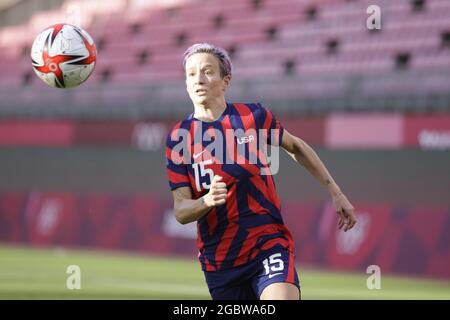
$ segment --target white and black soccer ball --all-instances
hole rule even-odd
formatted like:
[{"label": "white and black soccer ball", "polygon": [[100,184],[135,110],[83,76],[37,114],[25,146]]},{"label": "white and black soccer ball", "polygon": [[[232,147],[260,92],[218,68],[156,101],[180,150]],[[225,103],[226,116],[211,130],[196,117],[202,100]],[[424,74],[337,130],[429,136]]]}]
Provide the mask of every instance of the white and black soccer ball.
[{"label": "white and black soccer ball", "polygon": [[56,24],[42,31],[34,40],[31,51],[31,56],[33,68],[38,77],[51,87],[64,88],[69,88],[78,86],[88,79],[94,70],[96,64],[97,54],[95,43],[88,33],[81,28],[68,24]]}]

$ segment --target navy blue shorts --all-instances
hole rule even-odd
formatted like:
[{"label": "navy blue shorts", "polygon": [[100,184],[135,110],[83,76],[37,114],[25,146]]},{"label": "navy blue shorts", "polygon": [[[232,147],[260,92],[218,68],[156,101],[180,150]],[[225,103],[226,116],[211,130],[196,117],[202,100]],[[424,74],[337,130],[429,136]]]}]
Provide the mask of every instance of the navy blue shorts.
[{"label": "navy blue shorts", "polygon": [[299,280],[294,263],[294,254],[285,249],[278,247],[263,252],[254,260],[241,266],[223,270],[213,271],[204,271],[205,277],[211,296],[213,300],[257,300],[263,291],[269,284],[282,282],[295,284],[300,290]]}]

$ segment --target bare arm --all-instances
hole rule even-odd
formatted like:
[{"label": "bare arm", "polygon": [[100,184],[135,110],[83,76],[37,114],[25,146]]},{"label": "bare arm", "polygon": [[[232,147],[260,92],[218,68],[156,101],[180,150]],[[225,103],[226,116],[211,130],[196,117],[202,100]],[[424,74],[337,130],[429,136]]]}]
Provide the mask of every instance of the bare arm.
[{"label": "bare arm", "polygon": [[324,185],[331,196],[337,212],[340,216],[340,219],[338,225],[340,230],[345,225],[344,232],[350,229],[356,224],[356,219],[353,212],[354,208],[340,189],[325,166],[316,153],[306,142],[284,130],[282,141],[282,146],[293,159],[304,167],[323,185]]},{"label": "bare arm", "polygon": [[196,199],[192,199],[192,193],[190,187],[181,187],[172,191],[174,202],[174,210],[177,221],[182,224],[186,224],[191,222],[196,221],[209,212],[212,207],[226,203],[225,202],[227,193],[226,184],[222,182],[220,182],[221,178],[220,176],[214,176],[210,190],[207,194],[200,198]]}]

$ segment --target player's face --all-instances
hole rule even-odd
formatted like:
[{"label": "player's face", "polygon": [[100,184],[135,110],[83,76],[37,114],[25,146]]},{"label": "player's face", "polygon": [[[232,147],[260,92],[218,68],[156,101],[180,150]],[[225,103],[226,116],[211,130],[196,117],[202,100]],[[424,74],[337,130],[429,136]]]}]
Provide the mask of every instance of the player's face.
[{"label": "player's face", "polygon": [[223,99],[225,89],[226,89],[229,83],[229,76],[222,78],[220,73],[219,60],[211,54],[205,53],[198,53],[191,56],[187,59],[185,72],[186,78],[186,84],[189,95],[194,104],[200,104],[205,105],[219,99]]}]

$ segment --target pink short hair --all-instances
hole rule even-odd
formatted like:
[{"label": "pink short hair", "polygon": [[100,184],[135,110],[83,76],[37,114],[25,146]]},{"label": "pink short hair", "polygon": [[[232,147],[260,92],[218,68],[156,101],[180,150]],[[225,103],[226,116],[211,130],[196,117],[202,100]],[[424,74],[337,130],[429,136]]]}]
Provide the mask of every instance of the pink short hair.
[{"label": "pink short hair", "polygon": [[228,75],[231,77],[232,69],[232,65],[231,60],[228,53],[225,49],[212,45],[208,43],[198,43],[191,46],[184,52],[183,67],[185,69],[187,59],[191,56],[197,53],[206,53],[211,54],[216,57],[219,61],[219,65],[222,78]]}]

